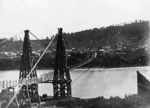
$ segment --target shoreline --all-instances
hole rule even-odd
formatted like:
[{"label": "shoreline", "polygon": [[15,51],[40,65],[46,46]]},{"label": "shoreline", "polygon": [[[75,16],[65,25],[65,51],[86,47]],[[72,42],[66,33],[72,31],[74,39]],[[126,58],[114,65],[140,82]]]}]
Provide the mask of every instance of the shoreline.
[{"label": "shoreline", "polygon": [[[122,67],[124,66],[120,67],[82,67],[74,69],[74,70],[79,69],[118,69],[131,68],[141,68],[150,67],[150,65],[146,65],[148,66],[130,66],[126,67],[128,66]],[[54,70],[54,68],[38,68],[40,69],[37,68],[36,70]],[[0,69],[0,71],[7,71],[16,70],[21,71],[18,69]]]}]

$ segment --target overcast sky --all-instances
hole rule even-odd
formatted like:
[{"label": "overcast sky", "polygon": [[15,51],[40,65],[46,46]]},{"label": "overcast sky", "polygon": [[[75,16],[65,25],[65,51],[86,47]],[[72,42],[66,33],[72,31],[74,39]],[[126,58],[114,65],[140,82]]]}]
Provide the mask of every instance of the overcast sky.
[{"label": "overcast sky", "polygon": [[45,38],[46,36],[50,36],[57,33],[57,29],[58,27],[62,27],[64,32],[74,32],[84,30],[86,29],[99,28],[103,26],[106,26],[114,24],[120,24],[124,22],[128,22],[136,20],[149,20],[150,18],[150,0],[0,0],[0,38],[5,37],[9,38],[10,37],[26,29],[28,29],[40,38]]}]

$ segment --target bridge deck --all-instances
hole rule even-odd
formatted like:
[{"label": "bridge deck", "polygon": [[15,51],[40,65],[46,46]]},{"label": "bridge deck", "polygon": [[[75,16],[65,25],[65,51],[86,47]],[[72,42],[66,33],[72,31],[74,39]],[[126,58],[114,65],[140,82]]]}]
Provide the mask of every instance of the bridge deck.
[{"label": "bridge deck", "polygon": [[[11,88],[9,87],[14,88],[20,85],[24,82],[24,79],[20,80],[6,80],[0,81],[0,89],[1,89]],[[44,80],[41,78],[34,78],[26,80],[24,84],[23,85],[31,84],[38,83],[51,83],[54,81],[52,80]]]}]

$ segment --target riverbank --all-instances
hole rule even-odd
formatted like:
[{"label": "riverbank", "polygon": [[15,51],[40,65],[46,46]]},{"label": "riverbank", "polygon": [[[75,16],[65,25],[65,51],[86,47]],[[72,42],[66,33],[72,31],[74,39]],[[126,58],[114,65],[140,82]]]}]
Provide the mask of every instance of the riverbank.
[{"label": "riverbank", "polygon": [[110,97],[109,99],[105,99],[104,97],[91,98],[87,99],[73,98],[71,98],[59,100],[48,101],[43,104],[42,103],[40,108],[54,107],[57,108],[57,107],[60,108],[148,108],[149,104],[147,103],[145,103],[145,101],[139,97],[138,96],[137,94],[133,94],[135,95],[129,95],[124,97],[126,98],[114,97]]},{"label": "riverbank", "polygon": [[[146,101],[139,97],[137,94],[132,94],[134,95],[129,95],[127,96],[126,94],[125,98],[121,98],[117,96],[113,97],[112,96],[108,99],[104,98],[103,96],[95,98],[82,99],[80,98],[75,97],[62,99],[57,100],[51,99],[50,100],[50,101],[41,102],[39,108],[149,108],[150,104],[148,103],[146,103]],[[1,104],[1,108],[5,108],[5,107],[9,101],[4,100],[0,102]],[[13,108],[15,108],[14,106]]]},{"label": "riverbank", "polygon": [[[83,68],[88,68],[90,67],[95,68],[99,68],[103,67],[106,68],[123,67],[128,67],[143,66],[147,66],[148,64],[148,55],[144,50],[144,52],[140,50],[141,51],[134,51],[130,50],[128,51],[124,51],[118,52],[118,53],[114,51],[115,52],[98,52],[97,57],[89,63],[88,63],[80,67]],[[76,65],[81,63],[84,61],[85,61],[90,58],[89,55],[90,57],[89,53],[85,52],[78,51],[76,52],[72,52],[68,54],[68,59],[67,61],[68,67],[76,66]],[[18,69],[19,71],[20,65],[20,61],[21,57],[16,57],[18,58],[6,58],[0,59],[0,70],[9,70]],[[39,69],[53,69],[55,64],[54,61],[55,56],[54,54],[50,55],[49,54],[45,54],[41,60],[38,64],[36,68]],[[35,57],[34,64],[38,59],[40,57]]]}]

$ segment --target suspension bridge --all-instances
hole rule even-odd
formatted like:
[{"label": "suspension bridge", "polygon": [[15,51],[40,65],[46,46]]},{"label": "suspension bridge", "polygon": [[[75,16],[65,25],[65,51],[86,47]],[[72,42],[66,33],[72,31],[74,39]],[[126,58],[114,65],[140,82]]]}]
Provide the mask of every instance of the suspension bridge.
[{"label": "suspension bridge", "polygon": [[[83,62],[71,67],[68,67],[67,62],[67,55],[65,49],[65,42],[68,47],[70,47],[69,46],[64,36],[63,35],[62,28],[59,28],[58,30],[58,34],[54,37],[52,38],[50,42],[47,46],[42,54],[36,62],[36,63],[33,62],[34,57],[33,57],[31,45],[29,35],[29,33],[39,40],[35,35],[28,30],[26,30],[24,31],[25,35],[24,38],[23,49],[21,58],[20,69],[19,79],[15,80],[12,80],[0,81],[0,85],[1,89],[13,89],[18,86],[19,88],[19,90],[13,94],[15,95],[11,97],[6,107],[7,108],[9,108],[15,100],[15,103],[17,104],[13,104],[14,108],[16,107],[19,108],[26,108],[27,106],[30,108],[31,108],[33,103],[35,103],[38,105],[40,105],[40,99],[38,91],[38,83],[52,83],[53,85],[53,91],[54,95],[53,98],[56,99],[72,97],[71,88],[71,82],[72,82],[69,71],[70,71],[77,68],[82,66],[90,62],[96,58],[97,54],[97,52],[95,52],[84,61]],[[55,54],[55,60],[54,72],[48,73],[41,75],[38,79],[37,74],[36,69],[35,69],[37,65],[44,55],[48,49],[49,47]],[[56,51],[53,50],[50,46],[55,38],[56,38],[57,35],[57,44]],[[7,41],[5,40],[0,43],[1,44],[5,42]],[[43,43],[42,43],[42,44],[46,45]]]}]

